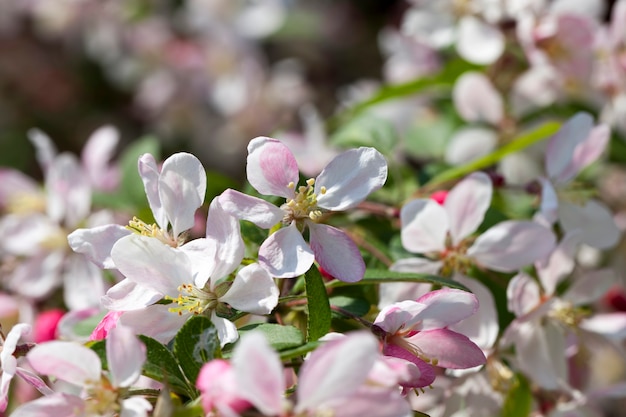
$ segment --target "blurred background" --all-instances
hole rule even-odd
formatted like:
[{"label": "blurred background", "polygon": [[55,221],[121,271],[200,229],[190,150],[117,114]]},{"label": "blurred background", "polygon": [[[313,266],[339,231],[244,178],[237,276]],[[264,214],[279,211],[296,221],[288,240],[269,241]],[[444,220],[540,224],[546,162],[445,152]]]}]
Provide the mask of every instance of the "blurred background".
[{"label": "blurred background", "polygon": [[382,78],[383,61],[378,40],[382,27],[397,25],[409,4],[398,0],[322,0],[318,1],[286,0],[3,0],[0,4],[0,166],[10,166],[40,177],[27,131],[35,126],[48,134],[60,149],[78,153],[94,129],[106,124],[114,125],[121,133],[120,151],[131,141],[148,134],[156,136],[162,144],[164,157],[182,149],[196,154],[209,170],[217,170],[236,177],[242,175],[248,141],[254,137],[302,130],[302,107],[313,105],[326,119],[345,101],[358,98],[358,85]]}]

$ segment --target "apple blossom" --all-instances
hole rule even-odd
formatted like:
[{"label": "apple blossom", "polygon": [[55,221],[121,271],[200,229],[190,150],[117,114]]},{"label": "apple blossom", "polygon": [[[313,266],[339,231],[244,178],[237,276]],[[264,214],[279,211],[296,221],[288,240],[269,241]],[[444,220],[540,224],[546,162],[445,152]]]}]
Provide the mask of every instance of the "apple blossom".
[{"label": "apple blossom", "polygon": [[[261,227],[270,228],[280,224],[284,226],[269,236],[259,248],[259,263],[277,278],[289,278],[304,274],[316,260],[328,273],[338,279],[349,282],[359,281],[364,275],[365,267],[361,254],[352,240],[340,229],[320,223],[323,219],[325,211],[338,211],[353,208],[369,194],[382,186],[387,178],[387,165],[383,156],[373,148],[363,148],[349,150],[335,157],[315,179],[308,179],[305,186],[298,186],[298,167],[295,159],[289,148],[275,139],[259,137],[252,140],[248,146],[247,171],[248,182],[262,195],[274,195],[286,198],[287,202],[279,208],[261,199],[228,189],[218,198],[224,210],[239,218],[251,221]],[[306,227],[309,232],[309,245],[301,235]]]}]

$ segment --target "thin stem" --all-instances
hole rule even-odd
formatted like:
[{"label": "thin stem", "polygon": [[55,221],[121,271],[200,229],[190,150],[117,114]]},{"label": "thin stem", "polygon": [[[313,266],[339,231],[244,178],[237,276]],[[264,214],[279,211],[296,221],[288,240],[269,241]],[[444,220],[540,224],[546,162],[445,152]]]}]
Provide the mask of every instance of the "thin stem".
[{"label": "thin stem", "polygon": [[349,318],[353,319],[357,321],[364,326],[370,329],[372,328],[373,325],[374,324],[366,320],[361,317],[354,314],[349,311],[337,306],[331,305],[330,308],[335,311]]}]

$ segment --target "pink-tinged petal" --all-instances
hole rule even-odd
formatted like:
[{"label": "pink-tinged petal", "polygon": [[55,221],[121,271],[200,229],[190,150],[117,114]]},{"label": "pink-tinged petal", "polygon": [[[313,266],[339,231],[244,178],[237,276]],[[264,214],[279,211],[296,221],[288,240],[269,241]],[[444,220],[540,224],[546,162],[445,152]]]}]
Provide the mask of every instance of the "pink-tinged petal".
[{"label": "pink-tinged petal", "polygon": [[571,161],[555,180],[561,183],[569,182],[573,178],[586,167],[597,160],[606,149],[610,139],[610,128],[606,125],[600,125],[593,128],[586,139],[582,143],[578,144],[574,150]]},{"label": "pink-tinged petal", "polygon": [[448,216],[444,208],[437,203],[429,199],[417,199],[411,201],[402,207],[401,212],[401,220],[402,224],[401,237],[402,243],[405,249],[412,252],[417,253],[440,252],[445,250],[445,241],[448,230]]},{"label": "pink-tinged petal", "polygon": [[159,197],[173,231],[173,235],[177,236],[194,226],[195,218],[195,211],[203,204],[206,191],[206,173],[201,163],[194,155],[180,152],[173,155],[166,159],[162,167],[159,179]]},{"label": "pink-tinged petal", "polygon": [[57,335],[57,328],[58,324],[66,312],[60,309],[52,309],[43,311],[38,314],[35,320],[34,327],[34,339],[35,343],[41,343],[56,339]]},{"label": "pink-tinged petal", "polygon": [[48,171],[46,178],[45,185],[48,197],[47,202],[47,211],[49,216],[56,221],[63,222],[67,227],[72,228],[87,217],[90,211],[91,205],[91,187],[75,156],[67,153],[63,153],[56,158]]},{"label": "pink-tinged petal", "polygon": [[10,254],[19,256],[30,257],[40,254],[42,245],[50,238],[61,238],[64,230],[57,224],[45,215],[38,213],[28,215],[9,214],[0,217],[0,233],[3,238],[0,242],[0,249]]},{"label": "pink-tinged petal", "polygon": [[330,409],[334,412],[336,416],[349,417],[361,417],[365,416],[372,417],[407,417],[413,415],[409,402],[397,391],[375,386],[363,385],[355,392],[344,398],[338,398],[334,399],[324,407],[320,407],[320,412]]},{"label": "pink-tinged petal", "polygon": [[541,300],[541,291],[539,286],[536,281],[525,273],[521,272],[512,278],[507,287],[507,304],[508,310],[512,312],[518,317],[524,316],[540,304]]},{"label": "pink-tinged petal", "polygon": [[478,307],[478,300],[475,295],[469,292],[455,289],[445,288],[433,291],[426,294],[417,299],[416,302],[425,305],[425,308],[414,317],[410,325],[416,330],[425,330],[436,329],[449,326],[469,317],[477,311]]},{"label": "pink-tinged petal", "polygon": [[491,203],[492,193],[492,184],[491,180],[487,174],[480,172],[476,172],[466,177],[460,182],[448,193],[444,206],[446,212],[448,216],[450,234],[454,245],[458,244],[463,239],[476,231],[484,219],[485,214]]},{"label": "pink-tinged petal", "polygon": [[341,230],[327,225],[308,222],[310,235],[310,247],[315,255],[315,259],[325,271],[337,279],[346,282],[357,282],[363,278],[365,271],[365,265],[361,254],[357,246],[347,234]]},{"label": "pink-tinged petal", "polygon": [[491,349],[496,341],[499,331],[498,315],[492,291],[479,281],[456,273],[452,279],[466,286],[476,297],[479,303],[477,311],[472,315],[455,324],[449,326],[450,330],[460,333],[470,338],[470,340],[484,350]]},{"label": "pink-tinged petal", "polygon": [[500,56],[504,50],[505,44],[505,39],[503,34],[497,27],[487,24],[475,17],[467,15],[461,18],[458,24],[458,31],[456,48],[459,55],[468,61],[476,64],[487,65],[496,61]]},{"label": "pink-tinged petal", "polygon": [[12,273],[8,276],[9,281],[7,286],[15,292],[31,299],[41,299],[49,296],[52,291],[60,285],[61,281],[61,275],[64,259],[64,253],[61,251],[55,251],[50,253],[45,253],[26,259],[20,263]]},{"label": "pink-tinged petal", "polygon": [[99,189],[110,190],[116,187],[119,182],[120,172],[108,165],[114,153],[119,140],[119,132],[112,126],[107,125],[99,128],[93,132],[84,147],[81,153],[81,158],[82,164],[89,178],[92,185]]},{"label": "pink-tinged petal", "polygon": [[185,253],[166,245],[154,238],[132,234],[121,239],[114,245],[111,255],[116,267],[127,279],[159,293],[176,298],[179,294],[178,287],[183,284],[192,282],[192,274],[189,259]]},{"label": "pink-tinged petal", "polygon": [[546,171],[550,179],[559,179],[571,163],[574,153],[575,148],[586,140],[590,133],[593,127],[593,118],[589,113],[579,112],[563,124],[557,133],[549,140],[546,151]]},{"label": "pink-tinged petal", "polygon": [[85,401],[79,397],[74,395],[62,393],[54,393],[54,394],[42,397],[24,404],[16,408],[11,414],[12,417],[75,417],[84,415]]},{"label": "pink-tinged petal", "polygon": [[440,270],[444,262],[438,261],[432,261],[426,258],[420,258],[416,257],[412,258],[401,259],[395,262],[389,269],[393,271],[404,272],[426,273],[431,274],[437,274]]},{"label": "pink-tinged petal", "polygon": [[375,319],[374,324],[381,329],[390,334],[394,334],[401,330],[408,330],[409,326],[408,323],[413,323],[414,319],[420,312],[424,310],[427,306],[412,300],[404,300],[384,307],[379,313]]},{"label": "pink-tinged petal", "polygon": [[504,113],[503,101],[501,95],[495,88],[489,79],[481,72],[469,71],[462,74],[456,81],[452,93],[453,101],[459,115],[469,122],[486,122],[493,125],[497,125],[502,120]]},{"label": "pink-tinged petal", "polygon": [[495,149],[498,141],[497,133],[493,129],[482,127],[465,127],[456,131],[446,146],[444,159],[448,164],[455,165],[461,165],[472,161],[480,157],[487,155]]},{"label": "pink-tinged petal", "polygon": [[0,293],[0,318],[6,318],[12,316],[17,316],[19,313],[20,304],[18,301],[17,297],[16,297],[2,293]]},{"label": "pink-tinged petal", "polygon": [[[315,183],[315,192],[319,206],[326,209],[340,211],[352,208],[365,199],[369,194],[383,186],[387,177],[387,163],[383,155],[374,148],[363,147],[343,152],[332,160],[317,177]],[[323,186],[326,190],[325,194],[321,192]]]},{"label": "pink-tinged petal", "polygon": [[162,293],[146,287],[128,279],[124,279],[109,289],[105,295],[101,299],[102,307],[109,310],[120,311],[125,311],[139,309],[155,303],[163,297]]},{"label": "pink-tinged petal", "polygon": [[379,289],[379,300],[378,307],[381,309],[393,303],[406,300],[414,300],[432,290],[432,284],[424,283],[395,282],[391,283],[380,284]]},{"label": "pink-tinged petal", "polygon": [[124,312],[120,317],[118,321],[118,325],[130,327],[135,333],[145,335],[155,339],[162,343],[166,344],[171,341],[189,317],[189,313],[180,315],[174,312],[169,311],[170,305],[155,304],[142,309]]},{"label": "pink-tinged petal", "polygon": [[589,318],[583,320],[580,324],[581,328],[596,333],[603,335],[611,340],[622,341],[626,338],[626,313],[620,312],[615,313],[604,313],[596,314]]},{"label": "pink-tinged petal", "polygon": [[222,208],[233,217],[251,222],[262,228],[268,229],[275,225],[282,220],[285,215],[285,211],[266,201],[256,197],[250,196],[234,190],[228,189],[219,196],[219,202]]},{"label": "pink-tinged petal", "polygon": [[298,402],[294,411],[299,414],[306,410],[314,410],[321,405],[338,397],[348,396],[355,392],[359,386],[363,384],[379,355],[378,350],[378,342],[370,332],[356,332],[349,334],[344,338],[327,342],[315,350],[301,368],[297,391]]},{"label": "pink-tinged petal", "polygon": [[273,195],[288,198],[293,198],[294,194],[294,189],[289,187],[289,183],[293,183],[296,187],[299,179],[299,173],[296,160],[289,148],[278,140],[266,137],[258,137],[251,140],[248,146],[247,169],[247,178],[250,184],[262,195]]},{"label": "pink-tinged petal", "polygon": [[243,337],[234,350],[231,362],[233,366],[238,387],[243,397],[265,415],[280,415],[283,410],[283,396],[285,388],[285,379],[282,365],[278,356],[272,349],[262,334],[255,332],[250,332]]},{"label": "pink-tinged petal", "polygon": [[25,381],[39,391],[42,395],[46,395],[46,396],[54,394],[54,391],[37,375],[29,370],[23,368],[17,367],[16,370],[16,374]]},{"label": "pink-tinged petal", "polygon": [[64,292],[64,301],[66,306],[71,310],[80,310],[100,306],[100,299],[105,293],[105,285],[102,270],[92,263],[86,258],[80,255],[73,254],[65,258],[65,268],[62,275]]},{"label": "pink-tinged petal", "polygon": [[198,375],[196,386],[200,391],[203,408],[206,414],[217,411],[219,416],[230,417],[238,417],[240,413],[252,405],[240,396],[239,388],[236,381],[234,371],[229,361],[218,359],[209,362],[203,365]]},{"label": "pink-tinged petal", "polygon": [[160,228],[166,230],[168,225],[168,220],[166,212],[162,204],[159,194],[159,182],[160,172],[154,157],[150,154],[142,154],[138,160],[138,171],[143,183],[148,202],[156,222]]},{"label": "pink-tinged petal", "polygon": [[239,221],[225,210],[220,203],[218,198],[214,198],[210,204],[207,220],[206,231],[206,237],[215,241],[219,249],[216,253],[214,269],[210,276],[220,279],[230,273],[240,264],[245,252],[245,246],[241,235]]},{"label": "pink-tinged petal", "polygon": [[563,87],[563,78],[552,65],[545,64],[533,66],[519,76],[514,82],[511,100],[515,114],[523,114],[538,107],[548,106],[556,101],[562,93]]},{"label": "pink-tinged petal", "polygon": [[85,229],[78,229],[68,235],[68,242],[70,246],[75,252],[83,254],[100,268],[111,269],[116,268],[110,256],[111,250],[113,246],[119,239],[132,233],[130,230],[120,225],[111,224]]},{"label": "pink-tinged petal", "polygon": [[238,310],[254,314],[264,315],[270,313],[276,306],[278,302],[279,291],[272,278],[266,270],[259,265],[255,263],[242,268],[237,274],[232,285],[226,294],[219,298],[219,301],[227,303]]},{"label": "pink-tinged petal", "polygon": [[621,232],[614,221],[612,213],[602,202],[592,199],[586,202],[584,206],[581,206],[564,201],[561,201],[559,207],[559,217],[561,225],[566,231],[580,230],[582,238],[582,242],[597,249],[607,249],[613,247],[618,243],[621,236]]},{"label": "pink-tinged petal", "polygon": [[238,340],[239,336],[236,326],[230,321],[224,318],[218,317],[214,310],[211,314],[211,320],[217,331],[217,333],[222,349],[226,344],[235,342]]},{"label": "pink-tinged petal", "polygon": [[551,227],[558,218],[558,210],[559,202],[556,190],[552,184],[548,179],[542,177],[538,179],[541,185],[541,200],[540,209],[536,216],[536,220],[547,227]]},{"label": "pink-tinged petal", "polygon": [[30,334],[31,330],[31,326],[27,324],[22,323],[14,325],[8,334],[0,350],[0,363],[2,368],[2,372],[0,376],[0,412],[4,411],[8,403],[8,395],[10,383],[16,372],[17,364],[17,359],[13,356],[19,339],[26,335]]},{"label": "pink-tinged petal", "polygon": [[567,378],[567,365],[564,353],[566,347],[565,338],[560,328],[548,322],[543,326],[535,321],[522,323],[519,327],[515,345],[518,365],[522,371],[541,387],[550,390],[560,389]]},{"label": "pink-tinged petal", "polygon": [[31,349],[27,355],[27,359],[34,370],[41,374],[55,377],[62,380],[82,387],[88,381],[98,381],[101,377],[101,363],[97,354],[90,349],[77,343],[62,341],[51,341],[46,343],[40,344]]},{"label": "pink-tinged petal", "polygon": [[119,319],[124,312],[122,311],[109,311],[102,319],[94,329],[91,334],[89,338],[90,341],[95,341],[107,339],[106,338],[109,332],[116,327]]},{"label": "pink-tinged petal", "polygon": [[582,238],[581,234],[576,230],[571,232],[567,232],[551,254],[546,259],[540,260],[535,263],[535,267],[543,288],[546,294],[550,295],[554,294],[557,285],[568,275],[572,272],[575,266],[575,255]]},{"label": "pink-tinged petal", "polygon": [[40,129],[34,128],[28,130],[27,134],[30,142],[35,146],[36,158],[44,174],[45,175],[52,164],[58,153],[57,149],[50,137]]},{"label": "pink-tinged petal", "polygon": [[435,369],[429,364],[420,359],[416,356],[408,351],[398,346],[391,344],[386,344],[383,349],[383,353],[388,356],[403,359],[412,363],[419,369],[420,375],[418,379],[405,382],[402,385],[413,388],[418,388],[431,385],[434,381],[436,377]]},{"label": "pink-tinged petal", "polygon": [[468,256],[473,257],[477,263],[496,271],[507,272],[513,272],[540,259],[545,258],[555,248],[556,240],[553,232],[540,224],[528,221],[505,221],[494,226],[478,237],[474,243],[467,251]]},{"label": "pink-tinged petal", "polygon": [[617,278],[615,272],[611,269],[602,269],[585,273],[584,275],[575,279],[563,295],[563,299],[569,301],[575,306],[589,304],[597,301],[601,298],[616,284]]},{"label": "pink-tinged petal", "polygon": [[108,333],[106,340],[106,353],[108,365],[110,373],[110,380],[114,387],[129,387],[138,379],[141,374],[143,365],[146,360],[146,347],[135,335],[131,329],[121,326],[117,326]]},{"label": "pink-tinged petal", "polygon": [[303,274],[310,268],[314,261],[315,257],[312,250],[303,238],[301,233],[297,228],[295,222],[289,226],[281,229],[269,236],[264,242],[259,249],[258,258],[260,264],[273,276],[279,278],[289,278],[298,276]]},{"label": "pink-tinged petal", "polygon": [[486,358],[482,350],[466,336],[445,328],[420,332],[406,340],[417,347],[429,358],[438,360],[437,366],[453,369],[466,369],[482,365],[486,363]]},{"label": "pink-tinged petal", "polygon": [[31,197],[35,200],[45,201],[45,197],[40,186],[31,178],[17,170],[2,168],[0,168],[0,208],[6,209],[7,205],[13,201],[15,203],[14,199],[21,197]]}]

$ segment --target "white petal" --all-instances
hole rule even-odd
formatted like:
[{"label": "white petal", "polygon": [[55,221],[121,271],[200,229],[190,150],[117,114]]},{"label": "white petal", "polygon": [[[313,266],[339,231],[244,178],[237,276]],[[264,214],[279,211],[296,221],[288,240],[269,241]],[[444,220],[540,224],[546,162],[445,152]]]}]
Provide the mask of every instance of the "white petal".
[{"label": "white petal", "polygon": [[102,307],[109,310],[118,311],[123,311],[139,309],[155,303],[163,297],[161,293],[145,287],[127,279],[124,279],[109,289],[105,295],[101,299]]},{"label": "white petal", "polygon": [[438,261],[432,261],[426,258],[420,258],[416,257],[414,258],[409,258],[401,259],[395,262],[389,269],[393,271],[404,272],[413,272],[417,273],[438,274],[444,262]]},{"label": "white petal", "polygon": [[445,160],[448,164],[455,165],[461,165],[472,161],[488,154],[496,148],[498,138],[496,133],[493,129],[478,127],[468,127],[457,130],[448,143],[445,152]]},{"label": "white petal", "polygon": [[606,294],[609,289],[616,284],[617,278],[614,271],[610,269],[599,270],[588,272],[581,277],[577,277],[563,295],[563,299],[567,300],[576,306],[581,305],[590,304],[597,301]]},{"label": "white petal", "polygon": [[109,189],[116,185],[119,180],[119,172],[111,169],[109,164],[119,140],[119,132],[115,127],[108,125],[99,128],[94,131],[83,148],[81,155],[82,165],[89,177],[91,184],[100,189]]},{"label": "white petal", "polygon": [[110,375],[111,382],[114,387],[129,387],[140,377],[143,365],[146,360],[146,347],[135,335],[131,329],[123,326],[119,325],[109,331],[106,340],[106,353]]},{"label": "white petal", "polygon": [[484,219],[485,214],[491,202],[492,194],[492,184],[491,180],[487,174],[480,172],[476,172],[466,177],[453,188],[448,194],[444,203],[444,207],[448,215],[449,228],[452,241],[454,245],[458,244],[463,239],[476,231]]},{"label": "white petal", "polygon": [[236,326],[230,321],[224,318],[218,317],[214,310],[211,314],[211,320],[217,330],[218,337],[222,348],[227,344],[236,342],[239,336]]},{"label": "white petal", "polygon": [[138,158],[138,171],[143,183],[148,202],[156,222],[161,229],[167,230],[168,220],[165,210],[163,207],[159,194],[159,169],[154,158],[151,154],[144,154]]},{"label": "white petal", "polygon": [[472,16],[463,16],[458,23],[458,35],[456,47],[459,54],[465,59],[473,63],[487,65],[496,61],[501,55],[504,50],[505,44],[504,36],[499,29],[486,23]]},{"label": "white petal", "polygon": [[35,127],[27,132],[29,140],[35,148],[37,160],[45,175],[52,164],[58,152],[54,143],[48,135]]},{"label": "white petal", "polygon": [[441,251],[445,250],[445,241],[448,230],[448,216],[444,208],[434,201],[427,199],[416,199],[403,206],[401,210],[401,219],[402,225],[401,236],[402,244],[406,250],[416,253],[425,253],[435,251]]},{"label": "white petal", "polygon": [[91,204],[91,188],[87,178],[74,155],[63,153],[56,158],[50,168],[45,182],[46,190],[48,194],[47,207],[47,211],[50,217],[59,222],[63,221],[65,225],[71,228],[76,227],[78,223],[86,218],[90,212]]},{"label": "white petal", "polygon": [[524,316],[540,304],[541,300],[541,290],[536,281],[525,273],[521,272],[511,279],[507,287],[507,306],[508,310],[514,313],[518,317]]},{"label": "white petal", "polygon": [[64,300],[67,307],[71,310],[80,310],[100,306],[100,299],[105,293],[104,278],[101,269],[79,254],[72,254],[66,258],[63,276]]},{"label": "white petal", "polygon": [[39,373],[45,375],[53,376],[64,381],[80,386],[82,386],[88,381],[98,381],[101,377],[101,363],[97,354],[90,349],[77,343],[61,341],[52,341],[35,346],[27,355],[28,360],[33,369]]},{"label": "white petal", "polygon": [[483,73],[473,71],[469,71],[462,74],[456,81],[453,90],[453,98],[454,104],[460,116],[469,122],[486,122],[496,126],[502,120],[504,113],[503,101],[501,95],[494,87],[491,82]]},{"label": "white petal", "polygon": [[581,234],[577,231],[567,232],[558,245],[547,259],[536,262],[535,265],[536,270],[546,294],[550,295],[554,294],[557,284],[574,270],[575,262],[575,255],[582,238]]},{"label": "white petal", "polygon": [[172,340],[191,314],[184,314],[180,315],[175,312],[169,312],[170,305],[155,304],[142,309],[125,312],[121,315],[117,324],[129,327],[137,334],[142,334],[151,337],[164,344],[168,343]]},{"label": "white petal", "polygon": [[269,236],[263,243],[259,249],[258,259],[260,264],[273,276],[279,278],[289,278],[298,276],[305,273],[310,268],[314,261],[314,256],[313,252],[302,236],[294,221],[290,226],[281,229]]},{"label": "white petal", "polygon": [[558,213],[561,224],[566,231],[580,230],[583,243],[598,249],[607,249],[616,245],[620,238],[621,232],[615,223],[613,216],[609,209],[602,203],[596,200],[592,199],[587,201],[584,206],[575,205],[565,201],[560,201]]},{"label": "white petal", "polygon": [[[387,179],[387,164],[383,155],[374,148],[362,147],[344,152],[333,159],[316,178],[315,189],[318,205],[326,209],[339,211],[346,210],[355,206],[362,201],[372,192],[382,187]],[[322,187],[326,187],[326,192],[321,194]]]},{"label": "white petal", "polygon": [[85,403],[83,399],[74,395],[62,393],[54,393],[54,394],[42,397],[26,403],[15,409],[11,414],[12,417],[74,417],[84,415]]},{"label": "white petal", "polygon": [[259,198],[247,195],[234,190],[228,189],[219,196],[219,202],[222,208],[231,215],[238,219],[250,221],[260,227],[268,229],[280,222],[286,213],[283,210],[268,202]]},{"label": "white petal", "polygon": [[89,259],[101,268],[109,269],[116,268],[110,256],[111,250],[114,245],[120,238],[133,233],[121,225],[110,224],[87,229],[78,229],[68,235],[68,242],[70,246],[75,252],[83,254]]},{"label": "white petal", "polygon": [[310,246],[315,256],[315,260],[333,277],[345,282],[356,282],[363,278],[365,271],[365,265],[360,252],[357,246],[346,233],[339,229],[326,225],[309,222],[310,242]]},{"label": "white petal", "polygon": [[251,264],[241,269],[237,274],[232,285],[226,294],[218,300],[227,303],[238,310],[259,315],[269,314],[276,306],[278,302],[279,291],[272,278],[266,270],[257,264]]},{"label": "white petal", "polygon": [[584,142],[591,132],[593,125],[593,118],[589,113],[579,112],[562,125],[558,132],[550,138],[546,151],[546,171],[550,179],[558,179],[568,167],[571,163],[575,149],[580,143]]},{"label": "white petal", "polygon": [[222,208],[218,198],[214,198],[210,205],[207,219],[206,234],[206,238],[216,241],[217,250],[215,256],[214,269],[211,274],[215,278],[221,278],[232,272],[241,262],[244,256],[245,248],[243,240],[241,235],[239,221]]},{"label": "white petal", "polygon": [[174,236],[179,236],[183,231],[193,228],[195,221],[195,211],[203,204],[206,191],[206,173],[200,161],[194,156],[188,153],[176,153],[168,158],[164,163],[159,178],[158,190],[160,199],[169,221],[172,226]]}]

